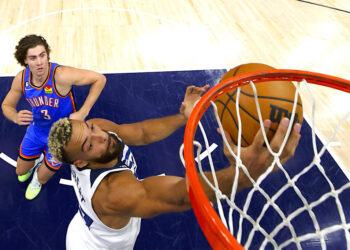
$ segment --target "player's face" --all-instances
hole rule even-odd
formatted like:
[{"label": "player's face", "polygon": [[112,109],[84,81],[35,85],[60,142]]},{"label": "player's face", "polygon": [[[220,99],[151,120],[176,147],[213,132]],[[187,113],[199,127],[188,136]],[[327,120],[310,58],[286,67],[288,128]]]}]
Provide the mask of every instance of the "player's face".
[{"label": "player's face", "polygon": [[48,56],[45,47],[41,45],[38,45],[38,46],[28,49],[27,54],[25,59],[25,63],[29,66],[30,70],[35,77],[40,77],[44,76],[45,78],[48,71]]},{"label": "player's face", "polygon": [[117,157],[118,146],[118,142],[116,137],[108,133],[93,123],[82,121],[72,120],[72,134],[71,139],[68,143],[66,147],[66,151],[71,159],[74,161],[78,160],[83,161],[88,163],[92,162],[101,163],[105,163],[109,162]]}]

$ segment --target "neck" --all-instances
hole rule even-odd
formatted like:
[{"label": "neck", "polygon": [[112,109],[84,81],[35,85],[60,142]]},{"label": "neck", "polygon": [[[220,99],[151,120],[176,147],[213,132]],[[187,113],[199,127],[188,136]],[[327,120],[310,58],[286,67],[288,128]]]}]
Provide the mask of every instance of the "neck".
[{"label": "neck", "polygon": [[118,157],[116,157],[116,158],[109,162],[105,163],[90,162],[88,166],[88,168],[92,169],[96,169],[111,168],[115,166],[118,162]]},{"label": "neck", "polygon": [[32,76],[32,83],[40,85],[42,85],[47,78],[49,73],[49,67],[46,67],[46,71],[45,73],[41,75],[33,74],[32,70],[31,72]]}]

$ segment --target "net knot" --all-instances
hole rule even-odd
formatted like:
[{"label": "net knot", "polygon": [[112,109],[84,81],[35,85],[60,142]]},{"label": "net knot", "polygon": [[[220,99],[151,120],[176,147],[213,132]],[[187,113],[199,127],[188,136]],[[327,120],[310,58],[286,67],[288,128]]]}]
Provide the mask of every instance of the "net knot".
[{"label": "net knot", "polygon": [[313,163],[316,165],[320,165],[321,161],[320,157],[317,155],[316,154],[313,160]]},{"label": "net knot", "polygon": [[215,192],[216,197],[219,199],[224,199],[225,198],[221,191],[222,190],[216,189]]},{"label": "net knot", "polygon": [[243,164],[241,159],[240,158],[236,158],[236,166],[242,166]]}]

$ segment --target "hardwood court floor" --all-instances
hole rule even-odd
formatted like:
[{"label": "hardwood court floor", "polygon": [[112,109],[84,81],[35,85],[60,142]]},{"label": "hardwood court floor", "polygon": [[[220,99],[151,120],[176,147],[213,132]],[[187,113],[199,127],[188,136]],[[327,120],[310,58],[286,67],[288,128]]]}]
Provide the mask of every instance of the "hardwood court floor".
[{"label": "hardwood court floor", "polygon": [[[41,0],[21,0],[17,1],[3,0],[0,3],[0,76],[13,76],[22,69],[16,62],[13,56],[15,46],[20,38],[27,34],[35,33],[45,36],[52,48],[51,60],[61,64],[90,69],[105,73],[167,71],[202,69],[228,69],[244,63],[255,62],[265,63],[276,68],[287,68],[314,71],[350,79],[350,67],[348,62],[350,57],[350,7],[347,0],[312,0],[308,1],[288,0],[250,0],[148,0],[76,0],[72,1],[64,0],[45,1]],[[337,121],[349,110],[350,102],[349,96],[336,91],[316,87],[312,88],[317,104],[317,113],[316,127],[321,138],[326,138],[332,133]],[[349,118],[335,138],[331,150],[341,165],[350,170],[350,140],[347,139],[350,131]],[[311,103],[304,88],[302,92],[305,114],[310,121],[311,113]],[[50,193],[57,189],[57,185],[53,185]],[[37,208],[30,206],[29,214]],[[13,177],[9,174],[8,180]]]},{"label": "hardwood court floor", "polygon": [[[245,1],[211,0],[201,1],[197,0],[127,1],[47,1],[41,0],[15,1],[0,1],[0,11],[2,18],[0,25],[0,48],[1,52],[0,65],[0,75],[12,76],[22,69],[13,58],[14,47],[19,39],[26,34],[37,33],[46,37],[52,48],[52,59],[62,64],[91,69],[101,72],[129,72],[166,70],[231,68],[243,63],[254,62],[261,62],[277,68],[287,68],[314,71],[350,79],[350,67],[348,63],[350,56],[350,49],[348,45],[350,40],[350,27],[349,8],[346,0],[318,0],[308,1],[288,0],[284,1],[266,0]],[[350,103],[349,98],[338,91],[331,91],[318,88],[314,92],[318,103],[316,125],[321,137],[327,138],[332,132],[335,124],[345,112]],[[337,159],[345,166],[349,166],[350,141],[346,139],[350,130],[349,120],[347,121],[337,135],[331,151],[335,151]],[[311,104],[304,89],[302,93],[306,116],[311,117],[310,110]]]}]

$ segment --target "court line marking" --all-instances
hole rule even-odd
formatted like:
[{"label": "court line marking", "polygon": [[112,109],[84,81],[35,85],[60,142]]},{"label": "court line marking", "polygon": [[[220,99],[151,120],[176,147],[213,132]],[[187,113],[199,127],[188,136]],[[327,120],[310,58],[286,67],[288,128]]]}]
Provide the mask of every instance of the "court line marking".
[{"label": "court line marking", "polygon": [[[155,176],[166,176],[166,174],[164,173],[160,173],[162,174],[154,175]],[[141,179],[137,179],[140,181],[143,181],[145,178]],[[146,178],[147,178],[147,177],[146,176]]]},{"label": "court line marking", "polygon": [[[327,149],[328,152],[333,159],[348,179],[350,182],[350,172],[348,168],[344,165],[342,160],[338,157],[334,148],[334,147],[341,146],[341,144],[339,141],[335,141],[331,143]],[[319,128],[313,128],[315,129],[315,133],[317,137],[321,142],[323,146],[327,143],[327,138],[325,138],[322,134],[318,129]],[[312,130],[312,120],[308,115],[304,113],[304,118]]]},{"label": "court line marking", "polygon": [[[212,144],[211,144],[209,148],[203,152],[201,153],[199,157],[200,161],[207,157],[208,157],[209,153],[211,153],[219,146],[215,143],[214,143]],[[198,162],[198,161],[197,157],[194,157],[195,161]]]},{"label": "court line marking", "polygon": [[[43,14],[26,20],[15,25],[0,33],[0,37],[5,34],[10,32],[22,26],[40,19],[50,16],[58,14],[72,12],[77,11],[100,10],[117,11],[134,13],[151,17],[159,19],[168,22],[172,24],[180,24],[173,20],[166,18],[147,12],[137,10],[133,9],[119,8],[98,6],[96,7],[87,7],[68,9],[55,11]],[[332,7],[316,3],[303,0],[295,0],[297,1],[315,5],[335,10],[340,11],[347,13],[350,13],[350,12],[345,10]],[[348,170],[342,165],[333,152],[330,152],[332,156],[337,163],[350,180],[350,174]],[[0,153],[0,157],[11,165],[16,167],[16,161],[15,161],[3,153]],[[200,155],[200,160],[201,160],[208,156],[208,152],[206,151]],[[209,152],[212,152],[217,146],[214,142],[209,148]],[[323,144],[324,139],[317,130],[316,133]],[[60,179],[63,180],[70,181],[65,179]],[[168,69],[163,71],[169,71]],[[177,69],[173,71],[178,71]],[[130,73],[135,73],[131,71]],[[194,159],[197,161],[197,158]]]},{"label": "court line marking", "polygon": [[[169,69],[155,69],[135,70],[130,70],[110,71],[102,71],[98,73],[105,74],[124,74],[145,73],[157,73],[176,72],[182,72],[201,71],[227,71],[227,67],[207,67],[209,68],[202,67],[194,68],[189,68]],[[6,78],[10,77],[14,79],[15,75],[1,75],[0,73],[0,78]]]},{"label": "court line marking", "polygon": [[173,21],[175,20],[170,19],[147,12],[134,9],[121,8],[113,7],[97,6],[93,6],[95,7],[84,7],[67,9],[54,11],[42,14],[25,20],[19,23],[9,27],[9,28],[3,31],[0,31],[0,40],[6,40],[6,34],[7,34],[16,29],[22,26],[36,21],[47,17],[52,16],[63,13],[67,13],[79,11],[117,11],[121,12],[134,13],[138,15],[145,16],[161,20],[167,23],[175,25],[176,24],[181,24],[181,22]]},{"label": "court line marking", "polygon": [[350,14],[350,11],[349,11],[342,9],[329,6],[321,4],[308,1],[302,0],[295,0],[297,1],[310,4],[322,7],[327,8],[338,11],[344,12]]},{"label": "court line marking", "polygon": [[[130,9],[120,8],[106,7],[100,6],[102,7],[88,7],[68,9],[55,11],[43,14],[26,20],[20,23],[15,25],[0,33],[0,37],[5,34],[10,32],[22,26],[40,19],[50,16],[62,13],[74,12],[75,11],[98,10],[118,11],[134,13],[163,20],[172,24],[178,24],[178,22],[147,12]],[[297,1],[315,5],[335,10],[344,12],[350,14],[350,11],[348,11],[341,9],[312,2],[301,0],[295,0]],[[350,174],[348,170],[342,165],[333,152],[330,152],[332,157],[336,161],[338,165],[349,179],[350,181]],[[12,159],[5,154],[1,152],[0,157],[2,159],[14,167],[16,167],[16,161]],[[72,181],[65,179],[60,179],[60,184],[68,185],[72,185]],[[209,153],[216,149],[217,146],[214,142],[209,148]],[[201,160],[208,156],[208,152],[204,151],[200,156],[200,160]],[[317,135],[324,145],[324,138],[316,131]],[[168,69],[163,71],[169,71]],[[195,158],[196,162],[197,160],[196,156]]]},{"label": "court line marking", "polygon": [[[59,183],[64,185],[73,186],[74,184],[73,185],[73,180],[69,179],[71,180],[61,178],[59,182]],[[162,174],[158,174],[157,176],[166,176],[166,174],[164,173],[160,173]],[[139,181],[143,181],[145,179],[139,179]]]},{"label": "court line marking", "polygon": [[[16,168],[17,164],[17,162],[10,157],[5,154],[6,153],[1,152],[0,154],[0,158],[2,159],[9,164]],[[61,178],[59,182],[60,184],[73,186],[73,184],[72,180],[65,179]]]},{"label": "court line marking", "polygon": [[16,168],[17,164],[17,162],[5,154],[1,152],[0,154],[0,158],[2,159],[11,165]]},{"label": "court line marking", "polygon": [[133,9],[121,8],[107,7],[101,6],[97,6],[95,7],[86,7],[67,9],[55,11],[47,13],[28,19],[13,26],[2,32],[1,31],[1,35],[7,33],[11,32],[11,31],[20,27],[24,25],[35,21],[46,17],[63,13],[73,12],[77,11],[98,10],[118,11],[123,12],[127,12],[134,13],[150,17],[157,18],[172,24],[178,24],[178,22],[172,20],[167,18],[163,17],[147,12],[137,10]]},{"label": "court line marking", "polygon": [[[215,143],[212,143],[209,148],[200,154],[199,158],[202,160],[207,157],[208,157],[209,153],[211,153],[219,146]],[[71,180],[61,178],[59,183],[64,185],[68,185],[73,186],[73,181]],[[164,176],[167,174],[163,173],[162,174],[158,174],[158,176]],[[196,158],[195,156],[195,161],[198,162],[197,156]],[[144,179],[138,179],[141,181]]]},{"label": "court line marking", "polygon": [[67,179],[61,178],[59,182],[59,184],[68,185],[69,186],[73,186],[73,181],[71,179]]},{"label": "court line marking", "polygon": [[[208,157],[209,153],[211,153],[219,146],[215,143],[212,143],[209,148],[200,154],[199,158],[202,160],[207,157]],[[59,182],[59,183],[64,185],[73,186],[73,182],[70,178],[70,180],[61,178]],[[164,176],[167,174],[163,173],[162,174],[158,174],[158,176]],[[195,161],[198,162],[197,156],[196,158],[195,156]],[[141,181],[144,179],[138,179]]]}]

